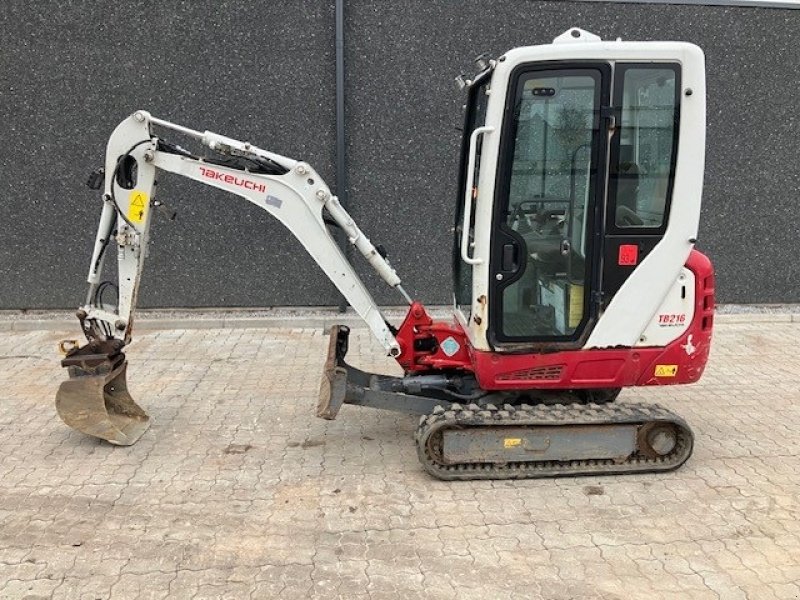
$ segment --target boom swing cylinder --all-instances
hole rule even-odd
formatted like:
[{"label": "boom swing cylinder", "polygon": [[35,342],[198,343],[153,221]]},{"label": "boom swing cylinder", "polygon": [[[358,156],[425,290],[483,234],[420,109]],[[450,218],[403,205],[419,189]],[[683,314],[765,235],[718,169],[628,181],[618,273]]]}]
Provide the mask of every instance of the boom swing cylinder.
[{"label": "boom swing cylinder", "polygon": [[[316,415],[333,420],[345,404],[404,412],[421,417],[415,438],[421,463],[427,472],[440,479],[518,478],[661,471],[677,468],[690,457],[694,437],[684,420],[659,405],[613,402],[624,387],[693,383],[702,376],[710,347],[715,302],[712,263],[694,248],[699,220],[705,125],[703,52],[691,44],[668,42],[605,42],[585,31],[573,28],[548,45],[514,49],[496,60],[481,56],[477,76],[461,80],[468,92],[453,254],[455,294],[454,316],[449,320],[434,320],[421,303],[410,298],[382,250],[371,243],[311,165],[208,131],[200,132],[138,111],[121,123],[109,139],[104,169],[89,182],[103,189],[103,206],[89,272],[87,301],[77,312],[88,343],[69,347],[62,363],[70,372],[55,398],[58,412],[69,426],[117,445],[131,445],[146,431],[150,419],[127,392],[125,346],[131,342],[135,309],[153,212],[160,204],[153,198],[157,171],[173,173],[245,198],[274,216],[297,238],[405,373],[400,378],[369,373],[346,364],[350,330],[342,325],[332,328]],[[386,320],[328,229],[337,226],[383,279],[410,305],[405,320],[395,329]],[[155,134],[166,130],[197,141],[211,154],[200,156]],[[117,283],[102,279],[105,258],[117,255]],[[111,289],[116,290],[116,307],[103,301]]]}]

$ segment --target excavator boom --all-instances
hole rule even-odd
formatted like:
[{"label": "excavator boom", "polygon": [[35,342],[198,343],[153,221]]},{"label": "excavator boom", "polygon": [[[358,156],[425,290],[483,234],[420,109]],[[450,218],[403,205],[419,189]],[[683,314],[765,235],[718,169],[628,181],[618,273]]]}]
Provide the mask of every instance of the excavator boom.
[{"label": "excavator boom", "polygon": [[[147,428],[148,418],[127,392],[125,357],[121,349],[131,342],[137,300],[154,207],[159,206],[153,195],[158,171],[177,174],[246,199],[275,217],[295,236],[364,321],[389,355],[398,356],[401,349],[378,307],[327,228],[331,224],[339,228],[387,284],[397,289],[405,300],[411,302],[393,268],[358,227],[317,172],[306,163],[260,149],[254,145],[207,131],[200,132],[137,111],[117,126],[108,143],[103,178],[103,206],[87,279],[89,286],[86,302],[77,314],[88,343],[70,348],[62,364],[69,369],[70,379],[62,384],[55,399],[58,413],[70,427],[120,445],[133,444]],[[200,157],[154,134],[155,127],[193,138],[212,151],[212,157]],[[117,282],[102,280],[104,263],[109,254],[117,257]],[[115,287],[119,295],[116,308],[102,303],[104,288]]]}]

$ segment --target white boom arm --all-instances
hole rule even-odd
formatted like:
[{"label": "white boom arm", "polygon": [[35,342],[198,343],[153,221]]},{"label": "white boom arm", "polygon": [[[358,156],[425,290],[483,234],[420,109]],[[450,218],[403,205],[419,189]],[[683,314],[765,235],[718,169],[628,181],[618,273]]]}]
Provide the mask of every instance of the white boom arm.
[{"label": "white boom arm", "polygon": [[[323,208],[384,280],[402,294],[406,301],[411,302],[395,271],[358,227],[316,171],[309,165],[209,131],[199,132],[153,117],[145,111],[137,111],[116,128],[108,142],[105,167],[104,203],[88,276],[89,288],[86,304],[78,313],[89,340],[121,335],[126,345],[130,341],[139,286],[145,256],[152,213],[156,169],[172,172],[243,197],[272,215],[295,236],[363,320],[390,355],[399,356],[400,347],[370,294],[329,232],[323,217]],[[180,147],[163,144],[151,131],[152,124],[193,137],[224,156],[253,164],[252,169],[221,165],[192,155]],[[115,236],[118,258],[119,300],[116,309],[105,307],[98,302],[100,281],[106,250]]]}]

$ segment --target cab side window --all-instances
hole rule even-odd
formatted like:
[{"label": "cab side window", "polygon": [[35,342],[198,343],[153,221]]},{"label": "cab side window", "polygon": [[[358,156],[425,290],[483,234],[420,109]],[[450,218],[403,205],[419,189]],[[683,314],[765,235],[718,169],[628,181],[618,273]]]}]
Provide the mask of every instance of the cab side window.
[{"label": "cab side window", "polygon": [[473,203],[468,231],[463,231],[464,191],[463,187],[466,183],[466,174],[470,136],[475,129],[485,125],[489,94],[490,79],[487,78],[484,82],[472,88],[469,93],[462,143],[462,161],[460,179],[460,188],[457,198],[456,209],[455,232],[453,252],[454,297],[456,304],[469,319],[471,312],[472,290],[472,266],[463,262],[460,250],[462,236],[466,235],[471,243],[474,238],[474,225],[476,213],[477,187],[479,179],[480,160],[483,141],[482,137],[478,137],[476,150],[473,188],[470,192]]},{"label": "cab side window", "polygon": [[636,228],[658,229],[665,225],[668,214],[674,171],[679,115],[679,65],[618,65],[623,70],[615,91],[615,105],[621,108],[619,115],[620,121],[611,160],[609,197],[614,201],[614,225],[621,229]]}]

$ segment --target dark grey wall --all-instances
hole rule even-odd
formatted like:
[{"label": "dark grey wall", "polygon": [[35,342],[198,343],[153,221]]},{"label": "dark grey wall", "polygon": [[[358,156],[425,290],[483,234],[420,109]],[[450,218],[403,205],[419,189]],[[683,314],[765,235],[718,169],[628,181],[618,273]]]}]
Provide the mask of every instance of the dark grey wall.
[{"label": "dark grey wall", "polygon": [[[99,196],[84,186],[89,171],[101,165],[108,136],[119,121],[138,107],[197,129],[209,129],[310,161],[327,180],[333,181],[335,88],[332,3],[291,1],[138,1],[118,2],[8,2],[0,12],[0,114],[5,116],[0,125],[0,195],[6,212],[0,240],[0,307],[72,307],[83,301],[86,274],[100,207]],[[180,212],[175,223],[156,218],[141,304],[153,306],[202,306],[324,304],[335,301],[335,291],[297,242],[264,212],[243,201],[179,177],[160,177],[158,197]]]},{"label": "dark grey wall", "polygon": [[[447,302],[450,288],[450,252],[462,95],[451,85],[454,74],[471,68],[471,58],[483,50],[499,54],[514,46],[546,42],[575,24],[607,38],[688,40],[706,51],[709,85],[707,173],[700,247],[711,256],[717,267],[720,302],[800,302],[800,252],[795,244],[799,221],[794,207],[800,198],[800,59],[794,39],[800,20],[797,10],[512,0],[475,0],[460,2],[346,0],[347,115],[351,212],[374,240],[384,244],[412,294],[431,304]],[[212,129],[312,163],[334,187],[334,28],[333,3],[234,1],[159,2],[140,0],[125,3],[83,2],[38,3],[7,1],[0,15],[0,140],[0,197],[5,211],[0,237],[0,308],[73,307],[83,299],[85,274],[99,211],[99,199],[83,185],[87,173],[102,162],[105,142],[116,123],[137,107],[198,129]],[[242,201],[167,175],[160,180],[159,197],[180,211],[177,222],[156,221],[141,303],[151,306],[248,306],[337,304],[336,292],[295,241],[265,215]],[[396,296],[369,275],[366,280],[381,302],[398,303]]]}]

